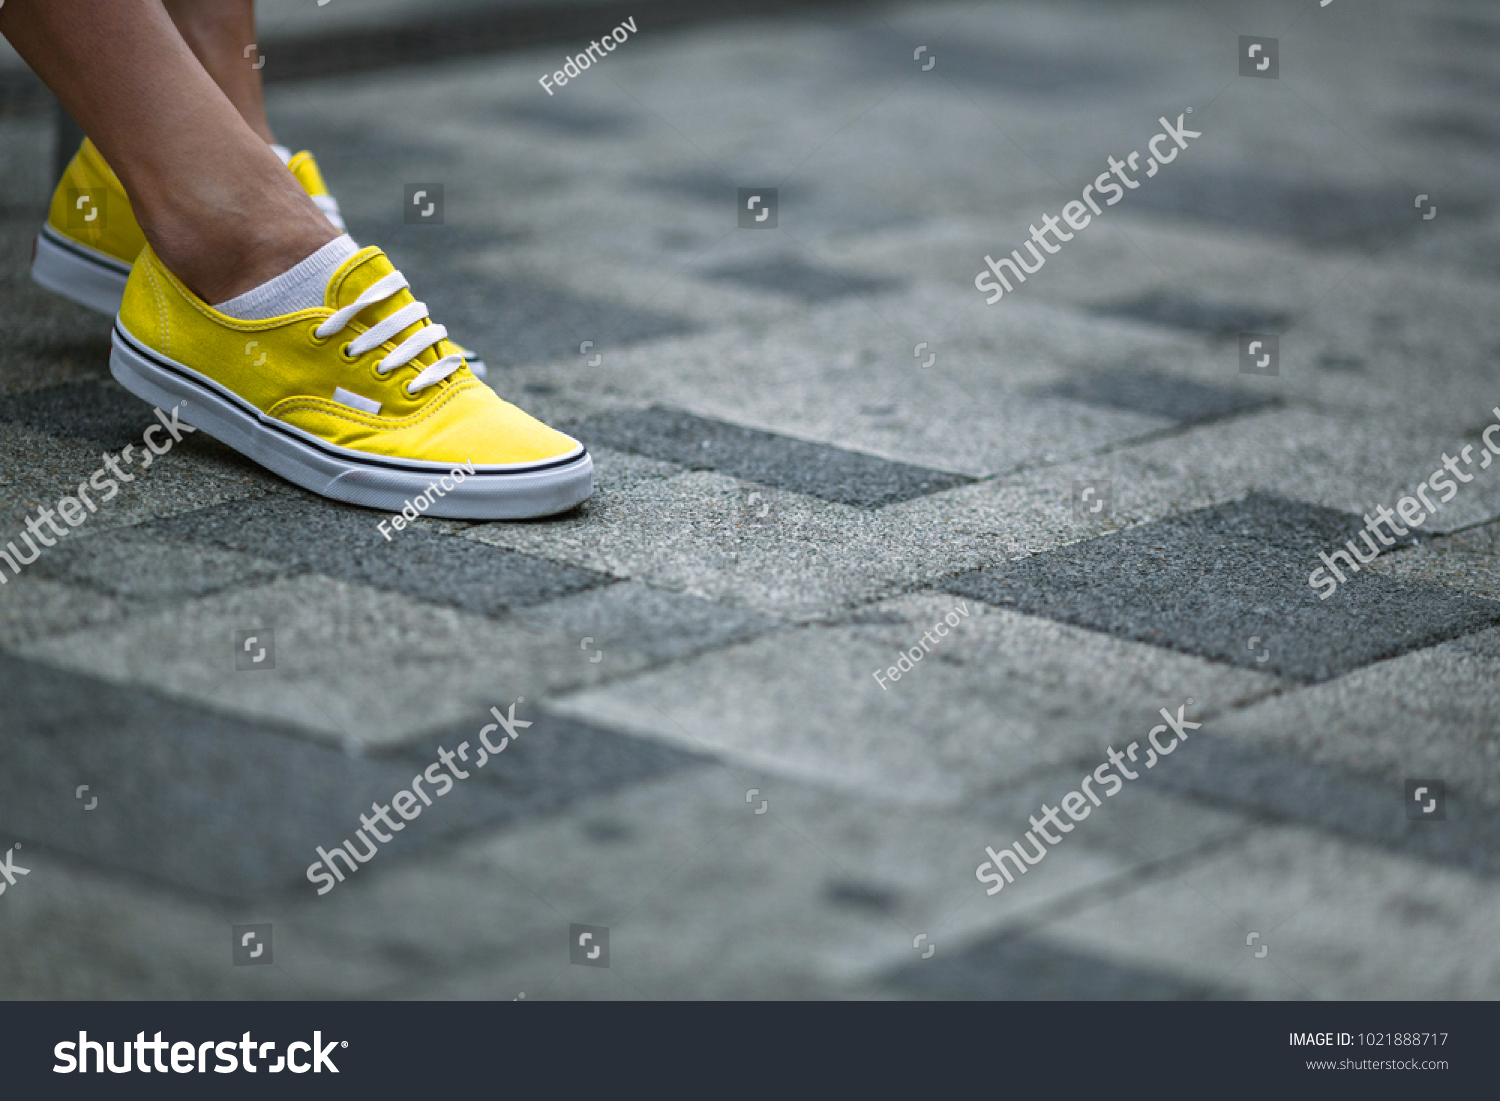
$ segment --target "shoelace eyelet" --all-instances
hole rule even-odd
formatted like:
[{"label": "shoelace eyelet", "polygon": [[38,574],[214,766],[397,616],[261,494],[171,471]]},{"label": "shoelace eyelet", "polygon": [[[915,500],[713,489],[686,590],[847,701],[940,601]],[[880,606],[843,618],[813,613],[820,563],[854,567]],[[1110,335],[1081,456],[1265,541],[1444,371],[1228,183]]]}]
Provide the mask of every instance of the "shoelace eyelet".
[{"label": "shoelace eyelet", "polygon": [[308,332],[310,341],[316,346],[322,346],[332,339],[333,333],[326,337],[320,337],[317,333],[320,323],[313,325]]},{"label": "shoelace eyelet", "polygon": [[351,355],[349,350],[352,345],[352,341],[341,347],[340,352],[341,356],[350,362],[357,362],[360,357]]}]

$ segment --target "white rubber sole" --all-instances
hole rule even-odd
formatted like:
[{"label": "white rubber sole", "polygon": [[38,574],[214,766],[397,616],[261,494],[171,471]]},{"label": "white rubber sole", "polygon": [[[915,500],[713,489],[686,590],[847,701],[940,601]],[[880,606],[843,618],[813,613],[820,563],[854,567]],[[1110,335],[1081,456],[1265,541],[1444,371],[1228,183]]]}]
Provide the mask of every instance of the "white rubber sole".
[{"label": "white rubber sole", "polygon": [[126,283],[132,266],[89,247],[67,239],[44,224],[35,241],[31,274],[34,281],[45,288],[88,308],[113,317],[118,314]]},{"label": "white rubber sole", "polygon": [[[328,444],[301,430],[266,415],[197,371],[152,351],[131,336],[117,319],[112,338],[110,366],[113,377],[132,393],[166,412],[180,405],[179,420],[201,430],[298,486],[336,500],[397,513],[410,504],[423,514],[454,519],[489,520],[536,518],[562,512],[586,500],[592,494],[593,461],[581,444],[575,453],[545,463],[509,466],[477,466],[471,475],[464,466],[462,482],[451,476],[456,464],[387,459]],[[429,492],[441,477],[456,485]],[[430,502],[426,508],[413,504],[419,496]]]},{"label": "white rubber sole", "polygon": [[[99,251],[70,240],[44,224],[35,241],[31,274],[34,281],[45,288],[88,308],[113,318],[119,313],[125,287],[132,266]],[[487,378],[487,366],[472,350],[464,348],[463,353],[470,371],[481,380]]]}]

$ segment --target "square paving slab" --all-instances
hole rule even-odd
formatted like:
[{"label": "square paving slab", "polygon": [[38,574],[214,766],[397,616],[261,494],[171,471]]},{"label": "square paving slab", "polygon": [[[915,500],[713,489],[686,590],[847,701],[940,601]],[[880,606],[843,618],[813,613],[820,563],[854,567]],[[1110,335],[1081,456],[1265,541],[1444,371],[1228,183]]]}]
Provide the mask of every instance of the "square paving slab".
[{"label": "square paving slab", "polygon": [[869,509],[946,490],[973,481],[965,475],[932,470],[871,455],[748,428],[659,406],[643,410],[605,413],[566,429],[587,444],[594,443],[675,463],[693,470],[712,470],[745,480],[847,505]]},{"label": "square paving slab", "polygon": [[1320,550],[1337,549],[1364,522],[1345,513],[1258,494],[1236,502],[1148,524],[957,577],[943,585],[947,591],[1003,607],[1306,682],[1326,681],[1365,665],[1500,623],[1500,603],[1467,596],[1438,586],[1368,574],[1354,576],[1325,602],[1307,582]]}]

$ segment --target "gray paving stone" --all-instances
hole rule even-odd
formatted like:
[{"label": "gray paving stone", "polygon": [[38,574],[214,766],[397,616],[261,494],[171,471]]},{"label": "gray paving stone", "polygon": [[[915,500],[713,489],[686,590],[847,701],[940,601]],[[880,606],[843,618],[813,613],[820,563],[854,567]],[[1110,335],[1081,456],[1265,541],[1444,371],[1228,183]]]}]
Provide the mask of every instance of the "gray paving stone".
[{"label": "gray paving stone", "polygon": [[1362,666],[1500,623],[1500,605],[1429,585],[1374,576],[1356,579],[1324,602],[1306,581],[1319,549],[1337,547],[1362,521],[1333,511],[1267,496],[1253,496],[1237,502],[1157,522],[955,578],[943,585],[949,592],[1020,611],[1307,682],[1325,681]]},{"label": "gray paving stone", "polygon": [[588,444],[596,440],[605,447],[636,452],[694,470],[712,470],[745,480],[856,507],[875,508],[969,483],[968,476],[897,463],[874,456],[764,432],[661,407],[602,414],[567,429]]},{"label": "gray paving stone", "polygon": [[[371,997],[409,977],[411,963],[370,953],[359,959],[339,959],[336,942],[306,936],[280,901],[235,902],[196,896],[125,873],[112,873],[84,860],[33,844],[24,849],[32,874],[23,881],[27,889],[8,892],[0,929],[0,980],[9,999],[302,999],[312,997]],[[272,920],[275,963],[272,967],[233,967],[229,951],[233,924]]]},{"label": "gray paving stone", "polygon": [[1059,382],[1037,390],[1041,394],[1164,417],[1181,424],[1199,423],[1255,411],[1276,403],[1276,398],[1245,391],[1204,385],[1190,380],[1129,368],[1116,368]]},{"label": "gray paving stone", "polygon": [[[599,673],[577,654],[577,640],[538,640],[499,622],[314,575],[303,575],[252,588],[223,592],[84,631],[40,639],[20,649],[30,657],[125,686],[136,686],[261,724],[293,728],[352,749],[395,744],[518,695],[539,701],[549,683],[575,684]],[[241,638],[269,632],[271,667],[239,670]]]},{"label": "gray paving stone", "polygon": [[0,421],[54,436],[80,440],[117,452],[128,444],[134,444],[137,452],[142,450],[141,435],[155,420],[151,407],[125,390],[112,380],[97,382],[76,382],[0,397]]},{"label": "gray paving stone", "polygon": [[[942,538],[935,538],[932,523],[947,520],[941,496],[875,510],[841,505],[737,481],[711,472],[691,472],[668,479],[646,478],[612,490],[601,489],[572,516],[544,525],[482,525],[466,530],[464,537],[525,552],[789,620],[825,619],[839,616],[845,608],[932,583],[946,575],[974,567],[994,553],[992,535],[940,527]],[[926,502],[931,511],[909,511]]]},{"label": "gray paving stone", "polygon": [[[875,206],[850,193],[833,194],[802,179],[793,178],[776,185],[778,194],[778,225],[800,232],[870,232],[911,224],[917,219],[897,209]],[[846,278],[850,274],[811,268],[797,257],[784,254],[749,263],[740,276],[746,285],[759,290],[769,290],[816,302],[853,293],[880,293],[897,285],[895,280],[867,280],[855,274],[846,282],[831,282],[830,277]],[[642,187],[698,202],[722,215],[726,225],[738,225],[735,215],[739,187],[771,186],[767,179],[732,179],[713,169],[689,169],[666,174],[644,176],[636,182]],[[780,268],[796,285],[785,288],[771,279]],[[712,277],[725,278],[722,270]]]},{"label": "gray paving stone", "polygon": [[493,615],[610,582],[609,577],[527,555],[481,547],[416,525],[387,537],[375,526],[392,515],[298,495],[231,504],[177,517],[146,528],[156,538],[208,544],[286,564],[290,568],[309,571],[482,615]]},{"label": "gray paving stone", "polygon": [[[1223,781],[1261,799],[1273,800],[1258,772],[1288,771],[1293,758],[1302,763],[1310,793],[1329,783],[1329,794],[1305,812],[1312,823],[1334,830],[1349,828],[1374,843],[1413,844],[1427,858],[1489,869],[1496,849],[1493,815],[1500,802],[1500,751],[1496,745],[1500,651],[1500,632],[1489,630],[1362,669],[1329,683],[1285,694],[1224,717],[1225,737],[1249,754],[1266,753],[1269,761]],[[1444,777],[1457,808],[1445,823],[1415,823],[1438,828],[1413,833],[1401,820],[1405,778]],[[1360,790],[1338,791],[1340,774]],[[1287,787],[1297,784],[1285,774],[1278,782]],[[1276,813],[1297,816],[1272,801]]]},{"label": "gray paving stone", "polygon": [[[372,119],[367,126],[346,119],[336,123],[314,112],[297,116],[296,140],[317,150],[322,171],[340,201],[355,239],[382,246],[433,310],[433,315],[466,344],[481,352],[488,365],[501,367],[575,357],[584,338],[621,347],[694,331],[694,322],[637,303],[621,302],[592,292],[587,285],[571,287],[535,270],[503,274],[469,263],[455,264],[455,254],[512,253],[534,233],[496,215],[492,199],[496,187],[534,189],[540,182],[522,166],[508,171],[475,160],[484,155],[474,148],[458,153],[420,141],[393,141],[385,128],[389,119]],[[443,225],[405,225],[400,188],[390,180],[430,178],[438,155],[444,160],[445,208]],[[495,129],[493,118],[477,118],[474,127],[492,139]],[[386,163],[386,172],[372,176],[369,164],[377,157]],[[504,385],[502,376],[488,381]]]},{"label": "gray paving stone", "polygon": [[966,948],[958,954],[906,965],[892,980],[892,985],[904,995],[916,998],[1023,1001],[1054,1000],[1127,1000],[1131,1001],[1198,1000],[1225,996],[1227,992],[1165,972],[1121,966],[1104,956],[1068,950],[1040,938],[1004,937]]},{"label": "gray paving stone", "polygon": [[285,568],[267,559],[204,545],[148,537],[141,527],[128,527],[87,534],[77,542],[60,545],[28,569],[38,577],[63,581],[112,596],[145,603],[188,599],[268,581],[283,573]]},{"label": "gray paving stone", "polygon": [[1382,556],[1368,567],[1372,572],[1390,577],[1443,585],[1454,590],[1489,599],[1500,599],[1500,525],[1489,524],[1448,536],[1438,537],[1396,555]]},{"label": "gray paving stone", "polygon": [[[1454,758],[1464,749],[1450,732],[1439,747],[1413,733],[1409,724],[1389,722],[1398,713],[1388,688],[1381,701],[1386,726],[1401,727],[1382,737],[1353,729],[1354,707],[1327,708],[1328,698],[1302,701],[1275,699],[1227,716],[1214,726],[1215,736],[1171,770],[1150,775],[1148,784],[1274,820],[1308,827],[1388,850],[1429,865],[1446,865],[1489,877],[1500,873],[1500,813],[1494,805],[1495,764],[1470,751],[1456,771]],[[1406,812],[1404,778],[1413,773],[1451,777],[1446,788],[1443,821],[1412,820]],[[1366,746],[1371,739],[1393,743],[1386,752],[1372,754]],[[1359,751],[1333,755],[1322,747],[1340,742]],[[1306,723],[1299,728],[1273,730],[1273,725],[1293,719]],[[1471,790],[1482,790],[1489,803],[1469,795]]]},{"label": "gray paving stone", "polygon": [[[1317,416],[1298,410],[1276,410],[1200,428],[1089,458],[1029,471],[952,491],[941,497],[942,514],[957,532],[989,533],[1010,554],[1036,553],[1132,523],[1143,523],[1257,494],[1269,494],[1362,516],[1382,505],[1391,507],[1441,464],[1441,456],[1459,452],[1463,443],[1388,421],[1365,420],[1357,432],[1350,419]],[[1422,527],[1429,537],[1500,515],[1500,480],[1482,472]],[[1108,519],[1083,520],[1071,512],[1077,483],[1111,483],[1112,499]],[[1316,565],[1317,547],[1312,549],[1305,577]]]},{"label": "gray paving stone", "polygon": [[492,113],[499,120],[539,129],[545,133],[580,139],[586,139],[630,131],[639,118],[632,113],[562,102],[542,103],[530,97],[499,105]]},{"label": "gray paving stone", "polygon": [[1279,332],[1287,326],[1291,316],[1283,312],[1256,306],[1206,301],[1157,292],[1129,301],[1102,307],[1097,311],[1106,316],[1120,317],[1204,334],[1220,339],[1231,339],[1241,332]]},{"label": "gray paving stone", "polygon": [[[483,713],[498,702],[523,697],[538,704],[549,694],[607,680],[763,633],[772,623],[744,610],[717,610],[688,595],[655,592],[638,585],[613,585],[573,594],[504,619],[481,617],[310,574],[164,606],[127,602],[119,610],[79,611],[80,628],[66,634],[69,624],[27,628],[41,611],[20,619],[15,649],[49,663],[126,686],[141,687],[261,724],[295,727],[310,736],[350,748],[396,746],[424,738],[427,730]],[[275,666],[244,670],[237,646],[250,632],[262,639]],[[56,596],[40,594],[32,599],[44,611]]]},{"label": "gray paving stone", "polygon": [[632,582],[591,589],[516,612],[512,619],[517,628],[533,636],[576,638],[581,660],[616,671],[622,652],[631,668],[683,660],[699,653],[739,643],[781,628],[780,622],[751,610],[704,600],[682,593],[665,591]]},{"label": "gray paving stone", "polygon": [[[492,802],[485,823],[487,830],[535,821],[633,784],[655,780],[682,770],[713,766],[712,757],[636,738],[542,710],[533,716],[533,726],[508,748],[504,758],[490,758],[495,767],[470,774],[484,789],[492,789],[504,799]],[[410,769],[420,769],[436,759],[438,747],[451,747],[455,753],[467,741],[476,757],[481,745],[476,731],[492,717],[486,714],[475,716],[478,721],[429,732],[426,745],[417,742],[402,749],[399,759]]]},{"label": "gray paving stone", "polygon": [[[1065,100],[1124,95],[1137,92],[1146,75],[1138,64],[1133,64],[1087,40],[1073,41],[1047,49],[1031,42],[1023,49],[1013,43],[966,40],[962,35],[952,35],[941,43],[940,64],[944,78],[965,86],[973,86],[1034,101],[1060,98]],[[912,63],[911,49],[885,27],[849,37],[871,75],[898,72]],[[872,62],[876,59],[885,63],[877,68]]]},{"label": "gray paving stone", "polygon": [[[1103,760],[1107,747],[1142,740],[1163,706],[1188,706],[1188,715],[1213,715],[1271,692],[1281,683],[1262,674],[944,596],[920,594],[865,609],[851,622],[780,632],[683,663],[569,694],[555,705],[568,714],[688,748],[702,747],[741,765],[889,800],[936,805],[960,803],[1065,764]],[[887,670],[949,611],[961,621],[915,669],[892,681]],[[874,678],[876,669],[886,675],[886,687]]]},{"label": "gray paving stone", "polygon": [[[332,848],[355,833],[372,799],[385,804],[437,755],[437,746],[479,745],[478,731],[488,717],[477,709],[468,723],[430,731],[430,744],[395,758],[363,757],[302,741],[289,732],[15,658],[0,656],[8,715],[0,825],[7,833],[103,865],[196,892],[241,899],[299,890],[316,893],[303,876],[319,845]],[[416,819],[381,848],[384,863],[412,855],[483,823],[491,828],[556,813],[575,801],[684,767],[694,760],[686,753],[521,708],[519,716],[533,719],[523,741],[468,782],[458,781],[426,820]],[[86,783],[99,802],[90,812],[75,797],[74,786]]]},{"label": "gray paving stone", "polygon": [[793,297],[811,305],[848,296],[872,296],[891,293],[901,286],[896,280],[866,277],[857,273],[813,266],[796,256],[781,256],[762,260],[716,267],[707,273],[708,278],[729,281],[755,290]]},{"label": "gray paving stone", "polygon": [[[3,118],[4,108],[0,106],[0,184],[7,201],[0,209],[0,254],[15,260],[0,267],[0,294],[7,338],[0,350],[0,394],[8,395],[81,381],[98,382],[108,377],[110,321],[46,291],[33,283],[25,264],[51,194],[50,163],[52,124],[50,112],[34,121]],[[25,70],[26,76],[49,102],[52,96]]]},{"label": "gray paving stone", "polygon": [[1496,880],[1417,862],[1294,827],[1258,829],[1243,841],[1176,868],[1170,876],[1142,878],[1114,895],[1047,921],[1046,933],[1051,941],[1137,969],[1164,969],[1189,982],[1235,986],[1255,998],[1340,1000],[1396,997],[1417,1000],[1493,998],[1500,985],[1500,962],[1492,933],[1500,908]]},{"label": "gray paving stone", "polygon": [[105,624],[121,619],[135,608],[131,602],[103,597],[95,590],[49,580],[27,574],[11,578],[7,567],[5,575],[9,578],[0,594],[0,649],[15,649],[40,638]]},{"label": "gray paving stone", "polygon": [[[227,501],[258,496],[265,492],[262,477],[220,462],[210,448],[189,447],[190,439],[143,470],[137,453],[132,482],[119,484],[111,501],[90,493],[97,507],[76,531],[92,534]],[[57,437],[15,425],[0,423],[0,444],[9,460],[0,478],[0,544],[8,544],[43,507],[55,509],[61,497],[75,495],[77,487],[102,468],[103,448],[80,441]],[[54,548],[42,548],[42,555],[50,555]],[[22,553],[30,553],[23,542]]]},{"label": "gray paving stone", "polygon": [[640,186],[665,193],[672,196],[697,201],[717,208],[727,214],[735,208],[737,187],[736,181],[722,173],[709,168],[698,167],[684,169],[659,175],[643,176],[638,182]]},{"label": "gray paving stone", "polygon": [[[1,657],[10,720],[4,752],[4,828],[11,834],[107,866],[190,890],[239,899],[296,888],[316,844],[335,845],[358,828],[357,814],[375,797],[387,799],[411,780],[408,768],[350,756],[291,737],[285,729],[257,728],[231,716],[179,704],[155,694],[106,684],[30,661]],[[444,810],[463,818],[483,814],[477,788],[462,787]],[[86,783],[99,805],[87,813],[73,790]],[[400,848],[410,848],[411,838],[400,837]]]},{"label": "gray paving stone", "polygon": [[[812,317],[804,311],[769,322],[757,319],[696,337],[618,353],[597,382],[610,384],[610,405],[663,405],[707,417],[929,468],[982,476],[1076,458],[1173,428],[1173,422],[1160,417],[1036,395],[1032,389],[1070,377],[1080,364],[1116,363],[1127,345],[1070,322],[1060,335],[1057,316],[1037,316],[996,333],[977,325],[936,334],[930,321],[908,325],[904,316],[873,318],[866,300],[827,303]],[[911,294],[911,312],[952,314],[957,308],[929,287]],[[925,341],[921,357],[912,350]]]},{"label": "gray paving stone", "polygon": [[[592,814],[553,818],[488,838],[476,834],[436,861],[406,862],[390,876],[363,882],[327,900],[335,912],[325,919],[345,936],[343,951],[415,955],[428,963],[428,978],[390,993],[402,997],[552,1000],[561,998],[808,997],[890,998],[903,993],[889,982],[897,966],[918,959],[911,942],[921,932],[938,945],[938,959],[1127,875],[1136,856],[1117,830],[1106,828],[1036,870],[1025,889],[977,901],[973,870],[993,822],[1017,822],[1055,787],[1027,786],[976,815],[972,810],[919,810],[737,769],[699,769],[624,789],[592,805]],[[1171,858],[1221,840],[1240,827],[1236,819],[1169,800],[1141,800],[1122,815],[1137,835],[1152,835],[1161,855]],[[611,971],[603,976],[567,964],[563,934],[573,921],[611,929]],[[750,786],[769,800],[759,816],[743,796]]]},{"label": "gray paving stone", "polygon": [[1388,244],[1393,236],[1415,231],[1411,197],[1399,186],[1379,180],[1362,187],[1332,185],[1298,176],[1245,170],[1228,171],[1182,165],[1182,171],[1164,173],[1149,191],[1142,187],[1136,205],[1166,217],[1186,217],[1216,225],[1318,245],[1375,245]]}]

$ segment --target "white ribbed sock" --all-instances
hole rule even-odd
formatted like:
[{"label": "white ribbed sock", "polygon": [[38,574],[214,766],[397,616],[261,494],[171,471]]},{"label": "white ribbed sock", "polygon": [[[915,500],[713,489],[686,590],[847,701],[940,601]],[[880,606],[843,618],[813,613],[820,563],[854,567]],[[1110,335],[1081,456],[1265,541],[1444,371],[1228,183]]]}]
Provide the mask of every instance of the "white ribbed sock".
[{"label": "white ribbed sock", "polygon": [[352,238],[345,234],[330,242],[289,270],[241,295],[215,306],[218,311],[239,320],[264,320],[324,305],[327,285],[334,272],[359,249]]},{"label": "white ribbed sock", "polygon": [[283,145],[272,143],[270,147],[282,161],[283,163],[288,165],[293,156],[291,149]]}]

